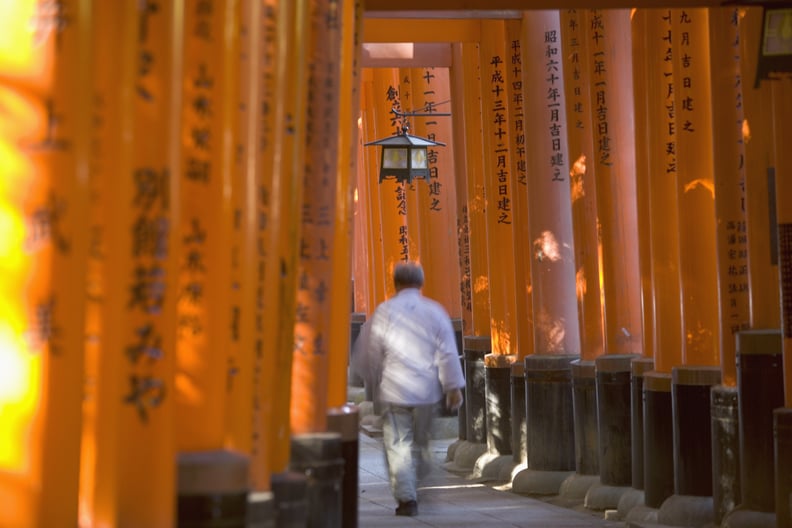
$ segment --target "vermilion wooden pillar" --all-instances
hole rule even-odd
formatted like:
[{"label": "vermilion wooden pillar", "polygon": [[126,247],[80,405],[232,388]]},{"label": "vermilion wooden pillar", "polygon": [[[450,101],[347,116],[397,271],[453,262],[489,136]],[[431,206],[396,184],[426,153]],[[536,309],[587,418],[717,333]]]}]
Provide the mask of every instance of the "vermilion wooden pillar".
[{"label": "vermilion wooden pillar", "polygon": [[[521,41],[523,74],[523,94],[525,114],[533,116],[533,125],[526,139],[528,184],[530,241],[532,248],[531,268],[533,292],[534,354],[525,358],[525,371],[527,414],[527,470],[516,476],[513,482],[514,489],[530,492],[543,488],[550,492],[557,492],[561,482],[548,483],[544,478],[549,470],[562,479],[575,470],[571,380],[570,362],[580,354],[580,341],[576,310],[574,249],[569,181],[569,156],[566,136],[568,132],[565,107],[560,22],[560,13],[548,11],[524,12]],[[539,394],[553,399],[553,417],[536,404]]]},{"label": "vermilion wooden pillar", "polygon": [[718,344],[717,287],[716,263],[713,165],[712,156],[701,153],[712,153],[712,140],[711,107],[708,103],[710,94],[708,12],[704,9],[681,9],[672,11],[675,101],[677,140],[677,181],[679,198],[680,243],[683,319],[685,342],[682,360],[687,365],[718,365]]},{"label": "vermilion wooden pillar", "polygon": [[483,152],[483,141],[480,70],[478,45],[471,43],[454,44],[454,67],[452,73],[456,79],[463,79],[461,98],[458,94],[455,99],[462,99],[461,112],[454,112],[463,122],[455,127],[464,131],[464,148],[455,150],[462,159],[457,158],[455,162],[464,178],[467,199],[466,206],[466,229],[463,227],[468,243],[469,266],[466,261],[461,273],[468,276],[469,291],[463,292],[463,305],[470,306],[471,316],[471,325],[465,328],[465,335],[488,336],[490,329],[489,298],[489,289],[487,265],[483,167],[483,160],[479,153]]},{"label": "vermilion wooden pillar", "polygon": [[772,83],[765,81],[755,85],[756,73],[763,18],[761,8],[747,8],[740,24],[742,101],[744,110],[744,120],[741,131],[745,150],[745,188],[747,227],[748,272],[751,321],[751,328],[780,328],[780,313],[779,280],[777,254],[773,249],[776,242],[770,234],[775,210],[775,183],[778,173],[774,162],[773,121],[772,97],[771,92]]},{"label": "vermilion wooden pillar", "polygon": [[[113,275],[108,282],[103,328],[107,329],[103,342],[109,355],[114,350],[122,359],[100,364],[97,445],[95,500],[95,523],[122,526],[171,526],[175,518],[175,452],[173,424],[175,344],[176,330],[176,276],[180,263],[181,234],[177,228],[180,209],[180,144],[183,6],[180,1],[156,10],[132,1],[124,3],[122,36],[120,77],[111,80],[121,87],[121,127],[113,132],[120,150],[113,177],[117,179],[112,192],[107,249],[113,263],[107,266]],[[141,69],[135,59],[143,56],[149,59]],[[141,466],[150,468],[146,475],[140,472]]]},{"label": "vermilion wooden pillar", "polygon": [[[564,53],[563,68],[566,91],[565,98],[569,147],[569,180],[575,252],[575,276],[578,320],[581,344],[581,358],[572,363],[572,385],[573,389],[576,463],[575,467],[577,475],[588,475],[594,485],[599,473],[599,460],[597,432],[597,398],[594,360],[604,353],[600,260],[602,256],[597,213],[597,189],[594,153],[592,106],[589,88],[590,72],[590,45],[586,24],[585,12],[581,10],[561,10],[561,25]],[[584,494],[586,489],[578,484]]]},{"label": "vermilion wooden pillar", "polygon": [[580,352],[579,330],[577,324],[572,223],[569,187],[569,158],[564,127],[567,122],[563,98],[563,83],[561,57],[561,43],[557,17],[549,12],[535,12],[523,16],[522,61],[525,79],[545,79],[540,83],[523,82],[525,112],[535,117],[536,123],[527,139],[528,150],[529,220],[532,249],[531,268],[533,289],[534,353],[576,355]]},{"label": "vermilion wooden pillar", "polygon": [[359,115],[360,103],[360,37],[362,30],[362,6],[359,1],[345,0],[338,21],[341,32],[338,57],[339,92],[344,95],[338,98],[339,131],[338,136],[337,187],[335,199],[335,215],[333,241],[335,252],[332,274],[332,298],[333,308],[330,315],[330,358],[331,370],[328,382],[328,408],[336,408],[347,403],[347,378],[350,344],[350,317],[354,309],[352,282],[354,237],[353,232],[354,197],[353,191],[356,186],[356,175],[358,164],[358,123],[355,117]]},{"label": "vermilion wooden pillar", "polygon": [[523,242],[529,240],[528,205],[527,142],[530,126],[530,118],[525,112],[525,102],[523,96],[523,78],[521,20],[506,20],[505,24],[506,36],[506,50],[504,60],[505,75],[510,106],[511,171],[513,176],[512,197],[514,223],[513,227],[515,270],[515,335],[513,341],[518,361],[533,352],[532,297],[531,272],[531,247]]},{"label": "vermilion wooden pillar", "polygon": [[674,109],[674,83],[671,10],[639,10],[636,16],[643,19],[644,53],[635,60],[645,63],[645,95],[643,101],[646,111],[646,170],[641,174],[649,194],[647,215],[650,227],[649,247],[652,287],[651,293],[654,363],[654,370],[644,373],[644,451],[644,479],[645,505],[658,509],[663,501],[673,493],[673,451],[671,425],[671,368],[681,363],[682,349],[681,305],[679,259],[679,226],[676,175],[677,170],[676,139],[677,124]]},{"label": "vermilion wooden pillar", "polygon": [[339,13],[331,9],[331,2],[320,1],[312,5],[310,32],[308,91],[309,96],[307,100],[305,187],[301,212],[302,232],[299,242],[299,257],[292,392],[291,427],[295,434],[325,431],[327,426],[327,388],[329,371],[330,311],[333,264],[336,260],[347,259],[349,254],[338,254],[333,244],[335,219],[333,213],[338,192],[346,192],[338,187],[337,167],[338,157],[338,115],[341,38]]},{"label": "vermilion wooden pillar", "polygon": [[[380,236],[384,258],[382,270],[386,296],[377,303],[392,296],[394,291],[392,276],[393,268],[397,262],[410,260],[407,215],[406,184],[390,179],[379,182],[379,148],[366,147],[376,151],[376,170],[369,175],[371,183],[380,195]],[[372,101],[374,106],[376,129],[376,138],[366,138],[366,142],[382,138],[394,133],[398,124],[391,112],[391,107],[400,105],[398,68],[374,69],[374,78],[372,88]]]},{"label": "vermilion wooden pillar", "polygon": [[0,525],[35,526],[77,522],[77,509],[83,378],[87,255],[89,244],[89,190],[90,99],[81,88],[90,83],[92,15],[90,3],[66,2],[61,7],[70,9],[73,16],[67,25],[61,13],[43,13],[35,2],[17,2],[1,8],[3,38],[0,42],[0,96],[7,111],[0,120],[0,163],[4,175],[0,190],[0,202],[3,211],[2,320],[0,327],[0,370],[3,374],[0,404],[3,408],[3,438],[0,442],[0,498],[7,507],[0,515]]},{"label": "vermilion wooden pillar", "polygon": [[276,106],[272,191],[270,218],[273,240],[273,251],[268,253],[265,271],[266,290],[273,294],[265,299],[266,321],[270,313],[275,314],[274,370],[278,374],[272,377],[273,410],[271,426],[265,430],[268,436],[273,476],[284,474],[289,466],[291,450],[291,436],[290,413],[291,406],[293,358],[295,350],[295,326],[297,306],[298,269],[302,228],[301,217],[303,200],[306,148],[308,43],[310,28],[309,6],[306,0],[277,4],[276,91],[274,100],[283,102]]},{"label": "vermilion wooden pillar", "polygon": [[489,296],[490,308],[490,332],[492,352],[495,356],[515,355],[516,327],[516,306],[514,256],[514,214],[513,197],[515,176],[512,171],[511,156],[510,104],[506,68],[511,66],[506,59],[506,47],[505,28],[503,21],[483,20],[480,50],[481,108],[483,128],[483,172],[486,216]]},{"label": "vermilion wooden pillar", "polygon": [[184,90],[182,102],[182,167],[179,176],[183,195],[180,221],[178,225],[181,260],[179,264],[179,287],[177,305],[177,347],[175,388],[177,447],[181,452],[217,449],[223,447],[225,402],[229,372],[227,351],[230,345],[231,311],[230,294],[232,205],[230,192],[236,131],[232,125],[237,113],[235,76],[238,69],[230,70],[238,61],[232,40],[226,38],[227,25],[236,26],[235,13],[224,1],[215,1],[210,13],[194,5],[185,5],[184,62]]},{"label": "vermilion wooden pillar", "polygon": [[[458,246],[456,234],[456,192],[454,178],[455,172],[451,116],[417,117],[413,123],[413,129],[417,135],[444,143],[446,147],[432,147],[428,149],[429,181],[421,180],[416,181],[416,204],[420,217],[420,254],[426,276],[424,294],[440,302],[446,309],[452,319],[460,317]],[[450,96],[449,73],[447,68],[411,68],[412,107],[417,111],[425,113],[450,113]]]}]

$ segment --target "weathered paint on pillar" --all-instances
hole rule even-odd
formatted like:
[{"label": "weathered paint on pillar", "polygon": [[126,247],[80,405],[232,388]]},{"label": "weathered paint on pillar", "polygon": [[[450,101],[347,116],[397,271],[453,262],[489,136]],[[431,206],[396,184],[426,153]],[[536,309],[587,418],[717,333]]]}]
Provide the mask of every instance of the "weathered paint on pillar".
[{"label": "weathered paint on pillar", "polygon": [[776,199],[778,219],[778,248],[781,294],[781,318],[783,338],[783,357],[785,400],[785,407],[792,407],[792,210],[787,204],[792,203],[792,162],[786,152],[792,141],[792,80],[787,78],[782,80],[772,80],[772,92],[775,140],[775,165],[777,169],[776,186]]},{"label": "weathered paint on pillar", "polygon": [[198,3],[186,4],[184,16],[184,66],[181,143],[183,160],[181,173],[182,207],[178,229],[180,236],[179,290],[177,296],[177,339],[175,384],[176,448],[185,452],[219,449],[223,444],[231,317],[231,249],[230,245],[232,222],[231,179],[234,131],[230,123],[236,112],[236,104],[232,109],[231,100],[236,98],[236,84],[228,67],[237,64],[233,42],[225,39],[226,25],[236,25],[233,0],[213,0],[210,10]]},{"label": "weathered paint on pillar", "polygon": [[[447,144],[445,147],[429,147],[426,155],[431,178],[427,181],[421,179],[416,182],[417,207],[420,217],[420,254],[426,277],[423,290],[425,295],[438,301],[444,306],[452,319],[460,316],[458,249],[458,241],[456,235],[456,196],[454,178],[454,158],[451,116],[415,118],[413,126],[416,135]],[[449,72],[447,68],[412,68],[411,73],[413,107],[420,113],[450,113],[450,97]]]},{"label": "weathered paint on pillar", "polygon": [[96,521],[97,525],[167,527],[173,524],[175,500],[174,383],[177,276],[182,235],[177,228],[180,209],[180,160],[183,3],[177,2],[155,9],[149,4],[125,2],[122,42],[121,83],[122,126],[116,131],[120,154],[114,165],[114,182],[107,237],[108,267],[119,280],[109,279],[103,321],[107,329],[102,341],[106,353],[121,356],[100,366],[97,423],[103,424],[97,435]]},{"label": "weathered paint on pillar", "polygon": [[586,11],[587,42],[591,109],[591,130],[594,148],[590,162],[595,168],[597,212],[600,228],[602,259],[601,265],[603,296],[605,354],[640,354],[642,343],[641,288],[638,247],[638,231],[635,171],[632,71],[631,66],[631,32],[630,11],[622,9]]},{"label": "weathered paint on pillar", "polygon": [[636,192],[638,217],[642,219],[638,224],[642,306],[643,342],[643,355],[647,358],[653,358],[655,354],[654,306],[652,302],[652,274],[651,231],[648,219],[650,212],[650,200],[649,183],[647,175],[649,170],[648,139],[650,126],[648,116],[647,82],[646,47],[647,18],[646,10],[632,10],[632,59],[635,124]]},{"label": "weathered paint on pillar", "polygon": [[720,361],[723,385],[733,387],[737,385],[736,346],[736,333],[749,327],[750,322],[747,225],[745,182],[745,152],[743,134],[744,115],[742,97],[744,83],[740,67],[741,54],[739,9],[735,7],[711,9],[709,13],[712,83],[712,120],[716,226],[717,231],[720,338]]},{"label": "weathered paint on pillar", "polygon": [[712,128],[710,99],[710,48],[707,10],[700,8],[672,10],[675,103],[677,140],[677,182],[679,197],[680,249],[684,343],[682,360],[685,365],[717,365],[719,360],[717,274],[715,218]]},{"label": "weathered paint on pillar", "polygon": [[462,105],[461,112],[454,113],[463,119],[455,128],[462,128],[464,132],[464,143],[457,142],[459,156],[465,158],[462,164],[459,157],[454,162],[465,177],[465,188],[467,199],[465,212],[460,216],[466,218],[467,229],[463,232],[467,239],[469,262],[461,272],[468,277],[469,291],[463,292],[463,305],[470,306],[472,323],[464,329],[465,335],[488,336],[490,331],[489,294],[489,283],[487,265],[487,256],[484,179],[483,152],[483,136],[479,45],[472,43],[461,43],[454,46],[454,75],[463,78],[462,95],[454,94],[453,100],[461,99]]},{"label": "weathered paint on pillar", "polygon": [[523,84],[526,114],[534,116],[532,132],[527,139],[527,165],[529,193],[529,222],[533,252],[531,268],[532,273],[535,354],[580,354],[580,341],[576,310],[575,271],[569,178],[569,161],[565,127],[567,123],[564,97],[560,21],[559,13],[548,11],[531,11],[523,14],[522,61],[525,79],[532,80]]},{"label": "weathered paint on pillar", "polygon": [[265,320],[272,313],[277,314],[275,353],[275,375],[272,380],[275,399],[273,403],[272,420],[268,435],[272,473],[282,473],[289,467],[291,430],[290,422],[292,367],[295,344],[295,327],[297,304],[298,269],[301,234],[301,211],[303,200],[306,146],[308,45],[311,19],[307,0],[298,0],[277,5],[276,92],[273,100],[284,102],[276,107],[274,142],[275,156],[273,163],[272,200],[269,204],[274,250],[268,253],[265,275],[265,288],[274,290],[271,305],[265,301]]},{"label": "weathered paint on pillar", "polygon": [[575,279],[578,317],[581,343],[581,359],[590,361],[604,353],[603,317],[600,263],[601,252],[597,208],[597,189],[593,132],[597,128],[592,116],[591,95],[588,88],[591,75],[589,66],[591,53],[584,12],[579,10],[561,11],[561,28],[564,48],[569,50],[564,56],[563,70],[566,89],[566,104],[570,165],[569,179],[575,250]]},{"label": "weathered paint on pillar", "polygon": [[751,7],[741,10],[742,18],[740,27],[742,94],[744,117],[742,131],[745,153],[745,191],[746,199],[749,296],[752,329],[780,329],[780,297],[775,208],[775,180],[777,175],[773,152],[773,128],[771,82],[765,81],[755,85],[763,20],[763,8]]},{"label": "weathered paint on pillar", "polygon": [[[333,265],[349,258],[349,252],[339,253],[334,245],[337,199],[348,190],[342,187],[347,179],[338,177],[339,116],[341,40],[341,13],[337,0],[317,0],[311,4],[310,29],[309,68],[307,92],[306,154],[304,196],[301,214],[302,232],[299,242],[299,256],[291,412],[291,426],[294,434],[326,431],[327,425],[328,377],[332,374],[339,375],[330,361],[330,312],[332,308],[338,309],[343,299],[333,299]],[[350,314],[348,286],[342,310]]]},{"label": "weathered paint on pillar", "polygon": [[353,235],[352,223],[353,207],[353,190],[357,165],[357,149],[358,129],[356,117],[359,113],[360,63],[360,37],[362,33],[362,4],[360,0],[343,0],[338,8],[339,49],[337,53],[338,90],[339,96],[336,101],[339,119],[337,169],[337,188],[334,200],[335,212],[333,240],[334,254],[332,266],[332,307],[330,313],[330,329],[328,391],[327,404],[330,409],[342,406],[347,402],[347,378],[350,343],[350,317],[353,310],[351,282]]},{"label": "weathered paint on pillar", "polygon": [[[366,147],[377,151],[377,169],[370,175],[372,184],[379,193],[380,209],[379,223],[381,231],[382,249],[384,258],[382,271],[385,284],[385,297],[378,302],[391,297],[395,292],[392,279],[393,268],[397,262],[410,260],[407,216],[406,185],[389,178],[379,183],[379,148]],[[400,102],[398,69],[394,68],[374,69],[372,98],[375,121],[376,138],[366,138],[366,142],[385,137],[396,132],[396,127],[401,125],[391,112],[392,107],[401,110]]]},{"label": "weathered paint on pillar", "polygon": [[510,105],[511,144],[512,197],[514,222],[513,229],[514,258],[515,266],[515,310],[516,320],[514,344],[518,361],[533,352],[532,296],[531,275],[531,246],[527,242],[530,238],[528,219],[528,202],[527,147],[526,142],[531,124],[530,116],[526,115],[523,94],[523,72],[522,59],[521,20],[507,20],[505,24],[506,32],[506,41],[505,74]]},{"label": "weathered paint on pillar", "polygon": [[90,96],[80,89],[89,83],[91,20],[91,4],[71,1],[62,5],[73,13],[67,24],[61,12],[53,13],[34,2],[13,2],[0,8],[0,106],[4,108],[0,123],[0,166],[3,176],[0,186],[0,246],[2,278],[0,285],[0,387],[3,432],[0,444],[0,525],[39,526],[55,523],[77,523],[77,508],[83,379],[85,312],[85,276],[87,269],[89,184]]},{"label": "weathered paint on pillar", "polygon": [[514,207],[512,200],[515,176],[512,171],[511,156],[511,130],[506,69],[511,67],[507,54],[504,22],[497,20],[482,20],[480,51],[482,116],[483,128],[483,169],[488,266],[490,307],[490,330],[492,355],[512,355],[516,353],[516,308],[514,250]]},{"label": "weathered paint on pillar", "polygon": [[653,346],[656,371],[670,375],[672,367],[682,363],[681,289],[679,263],[679,222],[676,177],[678,163],[676,150],[677,134],[677,115],[674,104],[674,83],[671,10],[642,10],[642,15],[646,17],[645,34],[646,93],[645,100],[648,122],[656,125],[647,128],[648,170],[644,176],[648,184],[649,202],[648,214],[651,236],[650,247],[652,278],[652,304],[654,308],[654,339]]}]

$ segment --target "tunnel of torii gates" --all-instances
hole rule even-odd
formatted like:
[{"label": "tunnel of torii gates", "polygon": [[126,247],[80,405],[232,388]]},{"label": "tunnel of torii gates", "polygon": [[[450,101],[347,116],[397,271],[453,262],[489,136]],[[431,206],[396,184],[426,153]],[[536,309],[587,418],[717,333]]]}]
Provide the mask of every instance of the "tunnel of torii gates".
[{"label": "tunnel of torii gates", "polygon": [[[792,18],[783,12],[764,26],[762,7],[669,1],[604,2],[600,9],[577,2],[412,0],[397,2],[332,0],[14,1],[0,7],[0,527],[173,526],[180,496],[241,490],[260,501],[277,501],[276,484],[293,472],[294,439],[324,433],[357,443],[358,411],[346,401],[351,334],[393,290],[390,274],[397,261],[420,260],[427,276],[424,293],[444,304],[454,323],[468,381],[456,450],[517,464],[512,487],[526,493],[557,493],[570,478],[589,483],[586,503],[613,509],[608,498],[638,492],[636,502],[668,519],[695,511],[711,522],[746,511],[777,518],[778,526],[792,526],[792,162],[792,80],[761,69],[760,39],[789,55]],[[429,150],[429,179],[379,181],[379,148],[362,146],[404,126],[391,109],[428,114],[409,118],[411,133],[447,144]]]}]

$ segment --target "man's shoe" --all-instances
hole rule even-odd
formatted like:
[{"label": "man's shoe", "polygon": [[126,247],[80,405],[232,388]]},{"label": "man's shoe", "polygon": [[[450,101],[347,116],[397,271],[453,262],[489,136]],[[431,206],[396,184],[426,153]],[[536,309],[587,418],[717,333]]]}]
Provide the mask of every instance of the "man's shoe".
[{"label": "man's shoe", "polygon": [[395,510],[395,515],[400,516],[415,516],[418,514],[417,503],[416,501],[410,501],[402,502],[400,501],[398,506]]}]

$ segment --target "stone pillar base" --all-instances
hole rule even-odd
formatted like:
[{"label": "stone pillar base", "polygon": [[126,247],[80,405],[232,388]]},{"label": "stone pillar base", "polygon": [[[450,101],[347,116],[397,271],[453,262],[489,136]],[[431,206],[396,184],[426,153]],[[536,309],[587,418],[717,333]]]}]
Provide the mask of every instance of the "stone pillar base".
[{"label": "stone pillar base", "polygon": [[525,469],[518,472],[512,479],[512,492],[525,495],[558,495],[564,481],[575,473],[571,471],[545,471],[539,470]]},{"label": "stone pillar base", "polygon": [[246,528],[276,528],[275,523],[275,512],[274,495],[270,492],[256,492],[250,494],[248,497],[247,521]]},{"label": "stone pillar base", "polygon": [[582,505],[590,488],[600,483],[599,475],[584,475],[576,473],[569,477],[563,482],[559,491],[559,496],[566,503],[577,505]]},{"label": "stone pillar base", "polygon": [[736,509],[731,511],[723,520],[719,526],[722,528],[777,528],[776,515],[773,513]]},{"label": "stone pillar base", "polygon": [[714,521],[714,506],[712,497],[681,495],[673,495],[665,500],[658,511],[658,523],[674,526],[695,527],[711,526]]},{"label": "stone pillar base", "polygon": [[[469,473],[473,470],[477,461],[483,454],[487,452],[487,447],[485,443],[470,442],[466,440],[461,440],[454,443],[453,456],[446,465],[446,469],[454,472]],[[451,454],[449,449],[448,459]]]},{"label": "stone pillar base", "polygon": [[584,505],[587,509],[598,511],[612,510],[617,508],[622,497],[632,489],[626,486],[613,486],[600,483],[591,487],[588,491],[585,498]]},{"label": "stone pillar base", "polygon": [[476,460],[471,477],[481,481],[504,482],[510,482],[512,471],[516,465],[512,455],[502,455],[497,453],[487,452],[482,455]]}]

